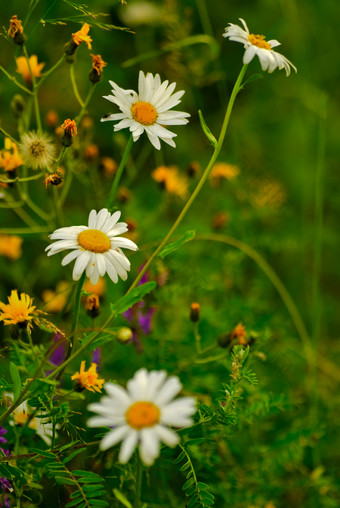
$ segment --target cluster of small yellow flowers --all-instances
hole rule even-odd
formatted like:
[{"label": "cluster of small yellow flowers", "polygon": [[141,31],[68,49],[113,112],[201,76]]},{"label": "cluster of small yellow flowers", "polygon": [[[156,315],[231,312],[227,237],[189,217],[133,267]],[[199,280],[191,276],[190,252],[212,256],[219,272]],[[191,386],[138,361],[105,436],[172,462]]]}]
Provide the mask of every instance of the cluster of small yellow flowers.
[{"label": "cluster of small yellow flowers", "polygon": [[76,380],[77,384],[77,390],[82,391],[86,389],[93,392],[95,391],[100,392],[103,385],[105,381],[104,379],[98,379],[97,367],[97,363],[92,363],[90,368],[85,372],[85,360],[81,362],[80,371],[75,373],[71,378],[72,380]]},{"label": "cluster of small yellow flowers", "polygon": [[8,36],[12,38],[14,43],[19,45],[23,45],[25,41],[26,38],[24,34],[21,20],[18,19],[17,15],[13,15],[10,20],[10,26],[8,30]]},{"label": "cluster of small yellow flowers", "polygon": [[55,291],[48,289],[44,290],[42,294],[42,299],[45,303],[44,308],[47,312],[52,313],[57,313],[61,311],[65,308],[71,288],[70,283],[66,281],[60,281],[57,285]]},{"label": "cluster of small yellow flowers", "polygon": [[34,78],[41,77],[41,71],[45,65],[45,63],[38,63],[38,59],[36,55],[31,55],[29,58],[29,65],[25,56],[21,56],[16,59],[16,63],[17,67],[16,72],[20,74],[23,78],[25,82],[29,85],[32,83],[32,78],[31,71]]},{"label": "cluster of small yellow flowers", "polygon": [[188,185],[187,181],[183,176],[179,174],[178,168],[174,166],[161,166],[152,171],[152,178],[162,186],[169,194],[173,194],[178,196],[183,199],[187,198],[188,190]]},{"label": "cluster of small yellow flowers", "polygon": [[102,60],[101,55],[95,55],[91,54],[92,60],[92,68],[89,75],[89,79],[93,84],[98,82],[101,78],[103,68],[108,64]]},{"label": "cluster of small yellow flowers", "polygon": [[17,290],[12,290],[11,294],[8,298],[8,304],[0,303],[0,321],[3,321],[5,325],[17,324],[21,325],[25,325],[35,317],[35,311],[36,307],[33,304],[33,299],[28,295],[22,292],[19,299]]},{"label": "cluster of small yellow flowers", "polygon": [[0,234],[0,255],[4,256],[11,260],[17,260],[22,255],[22,251],[21,247],[23,240],[19,237],[15,235]]},{"label": "cluster of small yellow flowers", "polygon": [[17,145],[8,138],[5,138],[4,149],[0,151],[0,168],[4,169],[4,171],[9,172],[13,171],[17,168],[23,164],[22,159],[19,154]]},{"label": "cluster of small yellow flowers", "polygon": [[212,186],[217,187],[221,184],[224,179],[228,180],[232,180],[237,177],[240,171],[239,166],[225,163],[216,163],[213,167],[210,173],[209,178]]}]

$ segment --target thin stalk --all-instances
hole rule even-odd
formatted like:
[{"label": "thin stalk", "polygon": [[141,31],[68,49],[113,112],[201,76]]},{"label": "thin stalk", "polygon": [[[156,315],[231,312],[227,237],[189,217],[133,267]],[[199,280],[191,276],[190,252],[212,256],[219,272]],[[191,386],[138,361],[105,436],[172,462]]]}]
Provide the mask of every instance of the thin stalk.
[{"label": "thin stalk", "polygon": [[130,287],[128,293],[137,285],[152,262],[158,255],[176,230],[179,225],[192,205],[208,177],[213,166],[221,150],[225,137],[231,114],[236,97],[239,92],[242,88],[241,84],[247,68],[244,64],[237,79],[231,94],[218,141],[211,158],[202,176],[192,194],[185,205],[180,214],[168,233],[148,260]]},{"label": "thin stalk", "polygon": [[94,84],[93,83],[84,102],[81,110],[79,114],[76,119],[76,124],[79,125],[86,111],[88,105],[91,99],[95,89],[97,83]]},{"label": "thin stalk", "polygon": [[83,285],[85,278],[85,270],[79,280],[76,290],[74,304],[74,310],[72,326],[71,333],[71,341],[70,341],[68,350],[66,355],[66,359],[69,357],[70,353],[73,348],[75,336],[75,332],[77,328],[78,324],[80,307],[81,297],[81,293]]},{"label": "thin stalk", "polygon": [[26,182],[28,181],[37,180],[44,176],[45,174],[45,172],[41,172],[37,174],[29,177],[20,178],[20,177],[9,179],[0,178],[0,181],[4,183]]},{"label": "thin stalk", "polygon": [[125,165],[133,144],[133,138],[132,133],[127,144],[123,155],[119,166],[116,174],[115,175],[110,193],[107,203],[107,208],[110,210],[112,207],[116,194],[120,179],[124,169]]},{"label": "thin stalk", "polygon": [[24,86],[19,82],[18,82],[16,78],[10,74],[1,66],[0,67],[0,71],[2,71],[6,76],[6,77],[12,81],[20,88],[28,94],[32,96],[33,92]]},{"label": "thin stalk", "polygon": [[61,64],[66,59],[67,55],[65,53],[56,63],[55,65],[50,68],[47,72],[43,73],[42,77],[39,80],[36,85],[37,88],[44,82],[46,78],[50,76]]},{"label": "thin stalk", "polygon": [[141,497],[142,477],[142,464],[139,455],[137,455],[137,463],[136,484],[135,497],[134,501],[133,508],[140,508],[141,504]]},{"label": "thin stalk", "polygon": [[32,70],[29,60],[29,58],[27,50],[25,46],[23,46],[23,50],[27,63],[31,76],[33,87],[33,96],[35,113],[37,126],[39,132],[42,132],[42,127],[38,100],[37,93],[37,87],[35,77]]},{"label": "thin stalk", "polygon": [[74,93],[77,100],[81,107],[85,106],[84,105],[84,102],[81,97],[76,83],[74,71],[74,64],[71,64],[70,67],[70,77]]},{"label": "thin stalk", "polygon": [[193,325],[194,334],[196,346],[196,350],[198,355],[199,355],[202,353],[201,346],[201,337],[199,333],[198,324],[198,322],[194,322]]}]

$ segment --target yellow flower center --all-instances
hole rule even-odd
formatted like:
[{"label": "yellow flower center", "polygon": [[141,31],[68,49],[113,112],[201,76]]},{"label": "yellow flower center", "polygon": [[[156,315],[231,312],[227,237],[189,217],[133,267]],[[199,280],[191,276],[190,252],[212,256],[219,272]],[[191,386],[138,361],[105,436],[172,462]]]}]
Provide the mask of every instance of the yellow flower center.
[{"label": "yellow flower center", "polygon": [[250,34],[248,37],[248,39],[251,44],[256,46],[260,48],[270,50],[271,48],[270,44],[266,41],[265,40],[265,36],[261,35]]},{"label": "yellow flower center", "polygon": [[24,411],[21,411],[17,413],[14,410],[13,414],[14,420],[17,425],[23,425],[27,422],[28,418],[28,414]]},{"label": "yellow flower center", "polygon": [[138,430],[142,429],[144,427],[149,427],[153,426],[159,422],[160,416],[160,412],[157,406],[150,402],[142,401],[137,402],[130,406],[126,413],[126,420],[129,425],[134,428]]},{"label": "yellow flower center", "polygon": [[97,253],[103,253],[108,251],[111,247],[111,243],[107,235],[99,230],[93,229],[89,229],[82,232],[78,235],[78,242],[80,246],[89,251]]},{"label": "yellow flower center", "polygon": [[131,111],[134,120],[144,125],[152,125],[156,122],[157,114],[156,110],[149,102],[139,101],[132,106]]}]

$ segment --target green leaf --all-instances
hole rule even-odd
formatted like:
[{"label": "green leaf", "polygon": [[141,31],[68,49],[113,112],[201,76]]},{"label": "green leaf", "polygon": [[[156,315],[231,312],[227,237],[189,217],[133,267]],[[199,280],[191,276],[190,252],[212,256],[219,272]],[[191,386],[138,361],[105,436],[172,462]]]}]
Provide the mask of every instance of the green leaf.
[{"label": "green leaf", "polygon": [[59,476],[54,477],[55,481],[60,484],[71,485],[76,485],[76,482],[73,480],[67,477]]},{"label": "green leaf", "polygon": [[113,489],[113,492],[116,498],[117,499],[127,508],[132,508],[132,506],[131,504],[121,492],[117,489]]},{"label": "green leaf", "polygon": [[[70,508],[74,506],[76,506],[81,502],[83,498],[79,499],[76,499],[72,501],[67,503],[65,506],[65,508]],[[79,492],[78,490],[77,492]]]},{"label": "green leaf", "polygon": [[205,491],[205,490],[209,489],[209,485],[206,484],[202,482],[198,482],[197,484],[199,488],[203,491]]},{"label": "green leaf", "polygon": [[189,230],[182,236],[176,241],[169,244],[165,246],[162,250],[159,255],[163,260],[167,255],[176,250],[183,244],[191,240],[195,237],[197,231],[193,230]]},{"label": "green leaf", "polygon": [[184,458],[186,456],[184,452],[182,451],[178,457],[172,462],[175,464],[177,464],[181,462]]},{"label": "green leaf", "polygon": [[78,478],[78,482],[81,483],[89,483],[102,482],[106,481],[102,478],[98,478],[82,477],[83,478]]},{"label": "green leaf", "polygon": [[10,362],[10,373],[12,378],[13,384],[13,386],[14,400],[18,399],[19,396],[21,391],[21,381],[19,372],[17,366],[12,362]]},{"label": "green leaf", "polygon": [[204,133],[214,147],[218,146],[217,145],[217,141],[214,135],[212,134],[205,121],[202,113],[201,110],[198,110],[199,117],[202,129]]},{"label": "green leaf", "polygon": [[196,495],[192,497],[189,502],[187,506],[187,508],[195,508],[193,507],[197,506],[198,502],[198,496]]},{"label": "green leaf", "polygon": [[182,472],[189,468],[190,466],[190,462],[188,462],[184,464],[180,469],[181,473]]},{"label": "green leaf", "polygon": [[29,451],[31,453],[35,453],[47,458],[50,458],[55,459],[55,454],[52,453],[47,451],[35,448],[30,448]]},{"label": "green leaf", "polygon": [[77,470],[73,470],[72,473],[77,476],[85,477],[89,477],[99,479],[101,480],[102,479],[101,476],[96,473],[89,471]]},{"label": "green leaf", "polygon": [[93,506],[106,507],[110,505],[105,501],[93,499],[90,503],[92,507]]},{"label": "green leaf", "polygon": [[195,479],[194,478],[190,478],[190,479],[186,481],[182,488],[182,490],[186,490],[190,487],[195,483]]},{"label": "green leaf", "polygon": [[63,464],[65,464],[72,460],[72,459],[80,453],[86,450],[85,446],[84,448],[81,448],[74,451],[67,457],[63,460]]},{"label": "green leaf", "polygon": [[156,287],[157,283],[153,280],[135,288],[121,298],[115,303],[111,305],[111,310],[115,317],[116,316],[121,314],[130,308],[136,303],[143,299],[144,296],[152,291]]},{"label": "green leaf", "polygon": [[254,74],[250,76],[246,81],[242,83],[241,88],[243,88],[249,83],[255,80],[259,79],[263,79],[263,75],[261,74]]}]

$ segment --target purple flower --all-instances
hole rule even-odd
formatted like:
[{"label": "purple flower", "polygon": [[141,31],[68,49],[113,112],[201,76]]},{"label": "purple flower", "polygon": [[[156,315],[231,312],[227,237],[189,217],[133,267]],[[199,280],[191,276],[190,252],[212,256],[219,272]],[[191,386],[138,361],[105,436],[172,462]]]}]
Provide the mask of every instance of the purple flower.
[{"label": "purple flower", "polygon": [[8,493],[13,492],[13,488],[10,482],[6,478],[2,477],[0,477],[0,486],[4,492]]},{"label": "purple flower", "polygon": [[8,432],[3,426],[0,426],[0,444],[3,444],[7,442],[6,438],[2,437]]},{"label": "purple flower", "polygon": [[54,344],[59,343],[61,343],[60,344],[57,348],[51,355],[49,360],[53,365],[58,366],[62,364],[64,360],[65,357],[66,341],[62,334],[56,333],[54,336]]},{"label": "purple flower", "polygon": [[92,363],[96,363],[98,367],[99,366],[101,362],[101,348],[99,347],[93,351],[92,358]]}]

